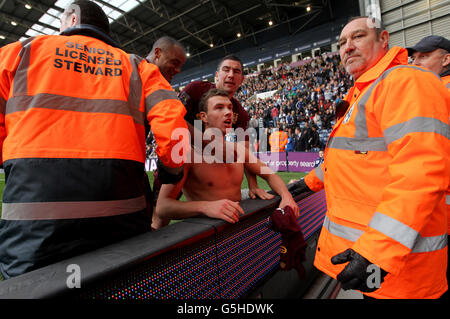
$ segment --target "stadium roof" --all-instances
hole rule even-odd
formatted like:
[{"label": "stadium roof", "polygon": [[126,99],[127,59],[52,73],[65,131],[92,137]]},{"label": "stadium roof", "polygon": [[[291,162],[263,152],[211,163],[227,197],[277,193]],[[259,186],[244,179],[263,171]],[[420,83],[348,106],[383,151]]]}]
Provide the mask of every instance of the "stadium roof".
[{"label": "stadium roof", "polygon": [[[299,0],[295,1],[283,0],[196,0],[97,0],[109,17],[111,24],[111,33],[125,51],[146,56],[155,40],[161,36],[168,35],[180,41],[185,47],[190,56],[187,65],[198,65],[243,48],[259,45],[287,34],[297,34],[315,26],[334,20],[338,17],[359,12],[358,1],[352,0]],[[71,0],[0,0],[0,46],[18,40],[41,34],[57,34],[59,30],[59,16]]]}]

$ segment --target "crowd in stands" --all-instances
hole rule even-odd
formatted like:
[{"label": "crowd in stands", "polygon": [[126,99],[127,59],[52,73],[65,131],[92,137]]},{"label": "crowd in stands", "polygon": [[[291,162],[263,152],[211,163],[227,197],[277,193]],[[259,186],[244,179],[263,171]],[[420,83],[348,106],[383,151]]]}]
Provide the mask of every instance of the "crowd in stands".
[{"label": "crowd in stands", "polygon": [[[249,114],[250,118],[249,126],[258,131],[262,128],[267,138],[276,129],[284,130],[288,135],[288,143],[285,151],[317,152],[324,148],[332,127],[335,122],[335,105],[344,95],[352,85],[352,80],[340,65],[339,55],[329,54],[293,63],[282,64],[278,67],[272,67],[262,70],[258,73],[248,75],[236,95],[238,99]],[[256,98],[256,94],[276,90],[272,96],[261,99]]]}]

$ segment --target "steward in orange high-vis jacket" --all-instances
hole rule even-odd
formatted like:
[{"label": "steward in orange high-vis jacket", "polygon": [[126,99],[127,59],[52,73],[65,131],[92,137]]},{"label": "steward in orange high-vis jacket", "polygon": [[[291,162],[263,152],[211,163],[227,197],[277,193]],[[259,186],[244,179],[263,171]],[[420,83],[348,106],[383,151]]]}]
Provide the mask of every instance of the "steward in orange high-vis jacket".
[{"label": "steward in orange high-vis jacket", "polygon": [[[439,75],[443,83],[450,92],[450,40],[444,37],[436,35],[431,35],[423,38],[415,45],[407,48],[408,52],[411,57],[412,64],[424,67]],[[450,190],[447,190],[446,196],[448,223],[448,232],[450,232]],[[447,281],[449,280],[448,267],[447,268]],[[450,109],[450,104],[448,104],[446,108]],[[448,295],[448,290],[446,294]]]},{"label": "steward in orange high-vis jacket", "polygon": [[286,148],[286,146],[288,142],[288,134],[279,128],[277,130],[270,134],[269,138],[270,150],[272,152],[284,152]]},{"label": "steward in orange high-vis jacket", "polygon": [[[2,218],[0,222],[0,271],[4,278],[9,278],[58,261],[150,230],[151,218],[147,211],[144,193],[145,125],[150,124],[158,145],[157,152],[164,175],[163,182],[174,182],[182,177],[185,143],[171,138],[172,131],[178,128],[187,129],[184,119],[185,109],[175,93],[156,66],[137,56],[128,54],[117,47],[109,36],[109,22],[102,9],[92,2],[76,1],[62,15],[61,35],[38,36],[0,48],[0,135],[2,161],[5,172],[5,186],[3,195]],[[177,156],[171,158],[172,150]]]},{"label": "steward in orange high-vis jacket", "polygon": [[339,42],[342,64],[356,81],[346,96],[349,107],[344,116],[338,119],[328,140],[323,164],[312,171],[300,183],[314,191],[325,188],[327,212],[318,242],[314,263],[317,268],[340,281],[343,289],[356,289],[371,297],[380,298],[439,298],[447,289],[446,271],[447,265],[447,221],[445,195],[449,181],[449,164],[450,152],[448,114],[449,95],[437,76],[425,68],[407,65],[407,50],[399,47],[388,48],[389,35],[385,30],[372,28],[371,19],[357,18],[348,23],[342,31]]}]

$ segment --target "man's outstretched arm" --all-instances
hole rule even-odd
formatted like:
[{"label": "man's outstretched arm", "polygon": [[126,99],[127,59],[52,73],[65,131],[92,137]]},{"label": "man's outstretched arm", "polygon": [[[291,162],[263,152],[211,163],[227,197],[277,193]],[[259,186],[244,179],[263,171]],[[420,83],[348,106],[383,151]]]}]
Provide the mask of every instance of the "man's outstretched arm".
[{"label": "man's outstretched arm", "polygon": [[245,168],[254,174],[259,176],[266,180],[270,187],[275,192],[281,197],[281,201],[279,205],[280,208],[284,208],[286,206],[290,206],[298,218],[299,212],[299,208],[292,196],[283,180],[261,161],[254,156],[251,152],[246,152],[245,164]]}]

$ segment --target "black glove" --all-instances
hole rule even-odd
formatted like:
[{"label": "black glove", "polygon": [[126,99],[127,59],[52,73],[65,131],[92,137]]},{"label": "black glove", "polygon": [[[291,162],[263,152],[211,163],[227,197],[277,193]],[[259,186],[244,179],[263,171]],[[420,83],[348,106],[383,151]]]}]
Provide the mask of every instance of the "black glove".
[{"label": "black glove", "polygon": [[291,192],[292,196],[300,195],[300,194],[309,192],[313,192],[306,184],[304,180],[305,179],[302,179],[298,181],[289,185],[287,189]]},{"label": "black glove", "polygon": [[[365,292],[372,292],[378,289],[380,284],[384,281],[384,278],[388,273],[372,263],[362,256],[351,249],[348,249],[343,252],[332,257],[331,261],[334,265],[349,262],[341,273],[337,274],[337,280],[341,282],[341,286],[343,290],[353,289]],[[380,270],[377,274],[374,270],[376,267]],[[379,278],[373,277],[379,275]]]},{"label": "black glove", "polygon": [[169,172],[169,169],[164,166],[161,162],[159,158],[157,160],[157,165],[158,177],[162,185],[163,184],[175,184],[180,181],[183,177],[184,173],[183,167],[182,166],[180,171],[175,173],[173,172]]}]

